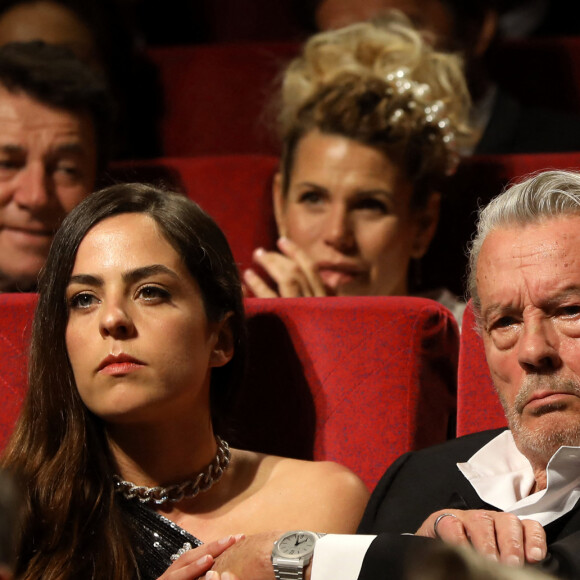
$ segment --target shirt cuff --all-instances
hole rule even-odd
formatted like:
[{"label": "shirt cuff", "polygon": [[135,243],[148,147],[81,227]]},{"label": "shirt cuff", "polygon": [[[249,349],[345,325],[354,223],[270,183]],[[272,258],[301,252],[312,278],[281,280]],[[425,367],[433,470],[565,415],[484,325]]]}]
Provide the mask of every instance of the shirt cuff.
[{"label": "shirt cuff", "polygon": [[367,549],[376,536],[370,535],[327,534],[316,542],[312,563],[311,580],[357,580]]}]

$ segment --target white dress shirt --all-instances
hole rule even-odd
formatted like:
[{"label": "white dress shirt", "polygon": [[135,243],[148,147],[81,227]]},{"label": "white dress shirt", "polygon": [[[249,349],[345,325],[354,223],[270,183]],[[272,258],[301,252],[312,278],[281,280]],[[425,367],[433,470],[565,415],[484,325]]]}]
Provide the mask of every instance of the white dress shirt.
[{"label": "white dress shirt", "polygon": [[[531,464],[518,450],[509,430],[503,432],[483,447],[466,462],[457,464],[458,468],[468,480],[483,501],[504,511],[513,513],[521,519],[533,519],[545,525],[555,520],[572,509],[580,497],[580,447],[561,447],[553,456],[547,466],[547,489],[529,495],[535,481]],[[356,580],[360,572],[365,554],[375,535],[336,535],[328,534],[316,543],[313,560],[311,580]]]}]

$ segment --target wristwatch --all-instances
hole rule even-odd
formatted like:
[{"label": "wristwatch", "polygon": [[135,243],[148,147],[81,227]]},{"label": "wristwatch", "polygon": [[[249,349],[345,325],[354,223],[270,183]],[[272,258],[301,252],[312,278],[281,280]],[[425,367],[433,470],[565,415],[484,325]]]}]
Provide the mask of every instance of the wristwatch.
[{"label": "wristwatch", "polygon": [[274,568],[275,576],[277,580],[303,580],[303,575],[304,569],[312,559],[315,544],[318,539],[324,535],[309,531],[302,530],[298,531],[290,531],[283,534],[274,544],[271,560]]}]

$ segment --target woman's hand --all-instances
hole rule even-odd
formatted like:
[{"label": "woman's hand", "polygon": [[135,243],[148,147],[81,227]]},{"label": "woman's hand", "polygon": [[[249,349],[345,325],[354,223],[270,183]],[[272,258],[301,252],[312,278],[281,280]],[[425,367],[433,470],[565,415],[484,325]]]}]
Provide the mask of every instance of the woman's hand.
[{"label": "woman's hand", "polygon": [[[202,576],[211,568],[214,563],[216,558],[222,554],[237,542],[244,538],[244,534],[235,536],[229,536],[220,540],[209,543],[188,551],[178,558],[157,580],[194,580]],[[222,575],[222,580],[228,580],[226,576]],[[230,576],[230,580],[236,580],[235,576]]]},{"label": "woman's hand", "polygon": [[268,252],[261,248],[255,250],[253,255],[254,261],[262,267],[277,285],[277,291],[272,289],[253,269],[245,270],[243,277],[246,285],[257,298],[319,296],[326,296],[328,293],[316,270],[316,266],[308,256],[297,245],[287,238],[281,237],[276,244],[282,253]]},{"label": "woman's hand", "polygon": [[442,539],[451,544],[470,545],[481,554],[506,564],[523,565],[526,561],[532,563],[540,561],[546,556],[547,550],[546,537],[543,527],[535,520],[521,520],[513,514],[488,510],[452,510],[440,510],[429,516],[417,531],[416,535]]},{"label": "woman's hand", "polygon": [[237,576],[233,574],[228,572],[224,572],[221,576],[218,572],[214,571],[209,571],[205,576],[204,580],[240,580]]},{"label": "woman's hand", "polygon": [[[233,573],[241,580],[275,580],[274,571],[271,559],[272,550],[274,543],[281,535],[283,531],[276,531],[264,532],[246,537],[230,550],[226,551],[223,555],[217,558],[212,570],[221,573],[223,579],[225,572]],[[307,573],[306,578],[310,578]]]}]

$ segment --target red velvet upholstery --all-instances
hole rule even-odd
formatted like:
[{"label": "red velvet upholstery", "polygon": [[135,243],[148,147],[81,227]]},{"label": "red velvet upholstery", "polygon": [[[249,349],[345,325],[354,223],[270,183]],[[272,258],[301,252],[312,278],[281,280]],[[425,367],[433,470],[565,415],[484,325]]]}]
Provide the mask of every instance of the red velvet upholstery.
[{"label": "red velvet upholstery", "polygon": [[0,294],[0,451],[4,448],[19,412],[26,388],[27,382],[26,364],[29,338],[32,319],[37,297],[35,294]]},{"label": "red velvet upholstery", "polygon": [[[401,453],[445,440],[455,409],[455,382],[458,346],[457,328],[448,311],[433,301],[414,298],[382,298],[246,299],[251,348],[248,374],[228,420],[231,430],[229,438],[232,443],[263,451],[297,457],[335,460],[353,468],[371,489],[387,466]],[[35,295],[0,295],[0,357],[2,372],[0,376],[0,450],[4,446],[19,409],[26,383],[26,339],[36,299]]]},{"label": "red velvet upholstery", "polygon": [[161,125],[164,156],[202,155],[238,153],[279,153],[278,139],[270,121],[264,115],[272,99],[275,80],[288,61],[297,53],[298,45],[294,43],[256,43],[247,43],[159,47],[149,49],[149,55],[158,68],[165,101],[165,112]]},{"label": "red velvet upholstery", "polygon": [[278,158],[272,155],[238,155],[160,159],[151,161],[117,163],[110,171],[106,183],[117,181],[140,181],[157,184],[164,183],[176,189],[183,190],[189,197],[197,202],[213,217],[223,230],[230,243],[235,258],[243,269],[252,263],[252,251],[260,246],[272,248],[277,235],[272,208],[272,178],[278,167]]},{"label": "red velvet upholstery", "polygon": [[[205,18],[202,24],[205,38],[210,42],[227,43],[225,42],[253,41],[294,40],[309,34],[309,30],[305,30],[309,7],[306,2],[296,2],[296,0],[253,0],[249,1],[231,0],[195,0],[195,3],[203,6],[201,11]],[[305,13],[302,17],[299,10]]]},{"label": "red velvet upholstery", "polygon": [[[255,34],[255,24],[267,13],[282,15],[275,1],[276,9],[260,8],[260,17],[248,22],[248,6],[233,0],[222,0],[228,7],[224,10],[213,8],[221,16],[229,14],[213,33],[231,41],[204,45],[174,46],[150,48],[149,55],[158,69],[165,100],[165,113],[161,126],[164,155],[173,156],[242,153],[279,153],[279,143],[265,115],[273,93],[274,82],[290,59],[297,54],[302,41],[269,42]],[[580,112],[580,38],[527,39],[503,43],[489,55],[491,73],[500,84],[526,104]],[[538,70],[550,71],[549,82],[537,74]],[[239,3],[240,19],[230,14]],[[273,38],[291,38],[281,35]]]},{"label": "red velvet upholstery", "polygon": [[236,406],[232,423],[243,435],[240,441],[250,448],[293,456],[335,460],[354,469],[371,489],[389,464],[403,452],[444,441],[455,412],[455,386],[458,342],[456,325],[449,312],[437,303],[426,299],[393,297],[360,297],[350,298],[246,299],[251,345],[249,374]]},{"label": "red velvet upholstery", "polygon": [[507,422],[497,394],[493,386],[486,359],[482,339],[476,328],[476,323],[470,301],[465,311],[462,324],[459,358],[457,404],[457,437],[482,430],[506,426]]},{"label": "red velvet upholstery", "polygon": [[[224,155],[160,159],[148,161],[116,163],[110,170],[105,183],[116,181],[143,181],[153,183],[163,183],[182,190],[211,214],[222,228],[229,240],[236,259],[243,269],[252,263],[252,252],[258,245],[273,249],[276,236],[271,197],[272,178],[278,166],[278,158],[271,155],[234,154]],[[580,167],[580,153],[560,153],[555,154],[505,155],[476,156],[465,160],[445,188],[440,223],[435,237],[423,262],[422,275],[425,288],[446,287],[459,295],[463,294],[463,279],[466,267],[465,247],[473,232],[478,204],[485,203],[500,192],[510,180],[544,168],[569,168]]]},{"label": "red velvet upholstery", "polygon": [[[278,158],[271,155],[231,155],[157,159],[150,161],[126,162],[113,165],[105,181],[144,181],[152,183],[164,182],[175,188],[183,189],[189,197],[199,202],[216,220],[227,236],[237,261],[243,269],[252,263],[251,254],[256,247],[275,248],[276,233],[271,198],[272,178],[278,166]],[[444,187],[440,221],[435,237],[422,263],[422,280],[425,288],[446,287],[458,295],[464,294],[463,281],[466,268],[465,247],[473,233],[477,208],[502,191],[509,181],[535,171],[548,168],[568,169],[580,167],[580,152],[574,153],[475,156],[464,160],[458,171]]]},{"label": "red velvet upholstery", "polygon": [[[252,34],[248,31],[237,33],[224,33],[232,39],[249,40],[201,45],[157,47],[149,48],[149,55],[158,69],[165,100],[165,112],[161,125],[164,156],[174,156],[243,153],[279,153],[279,144],[270,122],[265,114],[273,93],[275,81],[289,60],[298,53],[301,41],[267,42],[264,38],[251,40]],[[566,38],[528,39],[501,44],[489,57],[491,73],[503,87],[517,96],[523,103],[580,112],[580,38]],[[538,77],[537,70],[550,70],[550,82],[546,82]],[[227,23],[236,30],[245,19],[228,18]],[[240,9],[247,14],[247,6]]]}]

